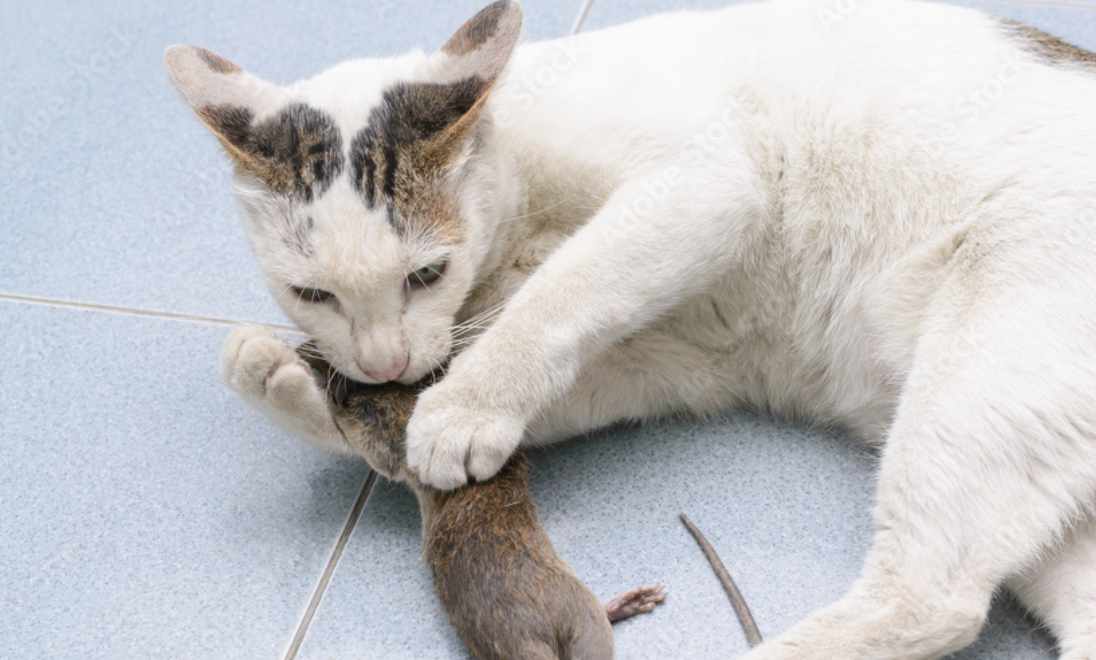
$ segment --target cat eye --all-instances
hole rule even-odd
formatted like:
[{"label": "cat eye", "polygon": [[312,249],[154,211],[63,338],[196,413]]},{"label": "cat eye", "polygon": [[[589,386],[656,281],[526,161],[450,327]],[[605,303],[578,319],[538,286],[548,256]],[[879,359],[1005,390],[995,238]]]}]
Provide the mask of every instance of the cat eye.
[{"label": "cat eye", "polygon": [[326,303],[335,300],[335,295],[329,292],[315,288],[292,287],[293,291],[297,294],[299,300],[316,304]]},{"label": "cat eye", "polygon": [[407,280],[412,285],[424,286],[434,282],[440,278],[444,272],[447,265],[447,261],[441,261],[417,270],[408,275]]}]

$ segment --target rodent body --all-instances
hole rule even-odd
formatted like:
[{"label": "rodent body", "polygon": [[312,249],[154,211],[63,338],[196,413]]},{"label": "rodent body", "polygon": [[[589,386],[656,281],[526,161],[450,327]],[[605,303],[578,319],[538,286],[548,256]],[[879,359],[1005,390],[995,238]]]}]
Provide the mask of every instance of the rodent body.
[{"label": "rodent body", "polygon": [[542,525],[529,488],[529,460],[518,453],[492,480],[442,492],[422,485],[406,467],[403,433],[421,387],[392,384],[379,386],[356,383],[338,375],[306,344],[297,351],[325,383],[334,417],[347,443],[367,459],[372,467],[392,480],[405,482],[417,495],[421,509],[424,553],[437,593],[459,636],[478,660],[526,659],[531,660],[604,660],[615,655],[611,622],[652,609],[666,597],[659,584],[633,589],[603,605],[556,551]]},{"label": "rodent body", "polygon": [[615,644],[608,615],[596,595],[581,582],[551,544],[537,513],[528,485],[529,460],[519,454],[492,480],[445,493],[430,489],[417,490],[423,514],[423,536],[425,557],[433,576],[434,585],[461,638],[477,658],[546,660],[558,658],[612,659]]}]

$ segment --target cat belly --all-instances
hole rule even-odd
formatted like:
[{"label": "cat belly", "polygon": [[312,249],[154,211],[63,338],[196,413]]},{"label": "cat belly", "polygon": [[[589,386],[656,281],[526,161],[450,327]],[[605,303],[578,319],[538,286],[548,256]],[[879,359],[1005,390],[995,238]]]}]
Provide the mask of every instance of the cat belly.
[{"label": "cat belly", "polygon": [[[680,389],[684,381],[703,380],[719,397],[699,396],[685,403],[693,413],[707,414],[745,406],[783,418],[792,418],[845,428],[867,441],[881,441],[892,417],[904,367],[880,360],[881,350],[859,309],[859,303],[829,303],[824,312],[803,318],[803,310],[797,310],[791,296],[778,298],[765,286],[753,286],[745,293],[727,296],[710,295],[687,306],[677,318],[667,319],[661,331],[679,343],[673,349],[684,356],[695,350],[697,357],[686,364],[673,386]],[[665,358],[648,354],[647,359],[660,362]]]}]

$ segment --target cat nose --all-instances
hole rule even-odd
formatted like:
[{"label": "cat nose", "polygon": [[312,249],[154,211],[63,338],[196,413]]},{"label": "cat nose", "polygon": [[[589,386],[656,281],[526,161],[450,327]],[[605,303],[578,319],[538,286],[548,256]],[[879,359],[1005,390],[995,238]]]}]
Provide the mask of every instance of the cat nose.
[{"label": "cat nose", "polygon": [[407,368],[407,361],[406,359],[397,363],[390,368],[384,371],[365,371],[366,375],[375,380],[382,383],[393,381],[400,377]]}]

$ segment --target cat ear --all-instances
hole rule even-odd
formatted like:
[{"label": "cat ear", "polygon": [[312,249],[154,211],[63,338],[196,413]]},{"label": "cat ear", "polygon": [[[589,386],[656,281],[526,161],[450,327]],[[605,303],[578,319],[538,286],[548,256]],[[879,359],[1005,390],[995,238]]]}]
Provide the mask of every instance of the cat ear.
[{"label": "cat ear", "polygon": [[520,37],[523,15],[521,4],[516,0],[500,0],[486,7],[463,25],[431,59],[428,65],[432,68],[434,74],[452,81],[476,77],[490,84],[495,82],[507,64]]},{"label": "cat ear", "polygon": [[175,45],[168,48],[164,55],[164,65],[170,80],[186,101],[220,140],[230,155],[239,163],[248,163],[254,157],[242,151],[252,119],[263,110],[278,103],[283,93],[281,89],[248,73],[233,63],[209,51],[192,46]]},{"label": "cat ear", "polygon": [[448,84],[454,95],[450,105],[467,108],[460,117],[432,141],[433,158],[439,162],[448,161],[465,141],[482,115],[487,97],[508,63],[520,38],[523,16],[521,4],[516,0],[498,0],[482,10],[464,24],[441,49],[429,57],[420,73],[426,79],[432,82]]}]

